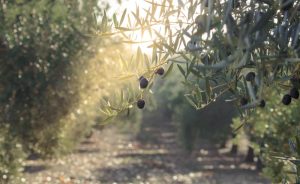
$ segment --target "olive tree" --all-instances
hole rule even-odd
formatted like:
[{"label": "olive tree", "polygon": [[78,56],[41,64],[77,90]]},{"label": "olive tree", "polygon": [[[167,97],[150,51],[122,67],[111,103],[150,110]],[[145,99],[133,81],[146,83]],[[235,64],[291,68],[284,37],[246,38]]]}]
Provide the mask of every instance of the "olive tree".
[{"label": "olive tree", "polygon": [[[88,35],[96,24],[94,14],[101,17],[102,11],[97,9],[98,1],[54,1],[50,0],[32,1],[26,1],[20,0],[16,1],[0,0],[0,60],[1,64],[0,75],[0,113],[0,183],[12,182],[16,174],[21,172],[26,154],[37,154],[45,157],[54,156],[63,151],[69,151],[71,144],[80,138],[87,124],[82,117],[87,113],[77,110],[82,108],[83,100],[87,95],[81,92],[84,87],[79,79],[84,79],[84,70],[78,70],[88,68],[88,64],[78,62],[93,55],[95,50]],[[73,129],[73,135],[69,131]]]},{"label": "olive tree", "polygon": [[[299,94],[300,74],[299,69],[300,39],[299,35],[300,31],[299,15],[300,2],[296,0],[256,0],[250,1],[228,0],[219,1],[209,0],[179,0],[175,2],[171,0],[153,1],[147,1],[143,2],[149,4],[149,8],[142,9],[138,8],[133,12],[124,11],[120,16],[113,15],[114,24],[110,25],[104,20],[98,32],[100,37],[111,36],[118,36],[121,42],[131,44],[141,44],[135,38],[134,34],[144,35],[148,34],[150,39],[144,40],[152,50],[151,55],[144,53],[139,47],[133,59],[119,66],[126,71],[120,78],[130,78],[136,81],[140,93],[134,94],[129,90],[121,94],[133,97],[127,100],[109,99],[103,107],[108,118],[115,117],[118,113],[134,107],[143,108],[147,105],[148,96],[152,93],[151,89],[156,77],[166,78],[174,68],[178,68],[185,80],[177,81],[186,89],[185,98],[194,108],[201,109],[212,103],[225,93],[230,93],[226,100],[235,104],[240,112],[241,123],[236,127],[236,131],[248,123],[246,117],[258,108],[268,108],[268,97],[271,90],[280,94],[282,98],[278,99],[280,105],[289,105],[293,98],[297,99]],[[133,71],[126,70],[129,66],[137,69]],[[107,27],[112,28],[107,32]],[[299,126],[298,122],[295,126]]]}]

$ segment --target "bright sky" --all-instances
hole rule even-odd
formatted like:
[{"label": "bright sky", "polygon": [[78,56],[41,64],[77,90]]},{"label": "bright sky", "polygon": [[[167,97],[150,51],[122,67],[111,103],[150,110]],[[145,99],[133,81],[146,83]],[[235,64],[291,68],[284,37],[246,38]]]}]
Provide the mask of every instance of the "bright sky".
[{"label": "bright sky", "polygon": [[134,11],[136,7],[136,3],[139,7],[144,8],[150,7],[149,6],[150,4],[145,2],[144,0],[123,0],[122,4],[117,3],[117,0],[111,0],[111,4],[112,6],[110,12],[111,14],[115,12],[120,12],[121,14],[123,10],[126,9],[130,11]]},{"label": "bright sky", "polygon": [[[136,11],[136,7],[138,6],[140,10],[140,16],[144,17],[143,13],[145,14],[147,13],[143,10],[151,8],[151,4],[147,2],[144,0],[123,0],[121,5],[116,1],[118,0],[112,0],[110,3],[112,7],[110,9],[108,13],[108,14],[111,18],[113,14],[117,12],[119,15],[116,17],[121,17],[122,14],[125,9],[127,9],[127,14]],[[136,50],[137,46],[141,48],[143,52],[150,53],[152,52],[152,48],[148,48],[148,46],[152,44],[152,40],[156,40],[156,37],[151,37],[148,31],[145,32],[143,36],[141,35],[140,31],[136,31],[132,36],[133,40],[137,42],[146,42],[132,45],[132,50]],[[162,26],[157,26],[153,27],[154,29],[162,34],[163,34],[164,26],[160,25]],[[123,25],[123,27],[126,27],[127,23],[125,18]],[[161,3],[161,0],[156,0],[153,2],[160,3]],[[172,3],[176,6],[177,2],[178,1],[176,1]],[[150,0],[151,3],[152,0]],[[176,21],[175,18],[174,21]]]},{"label": "bright sky", "polygon": [[[122,14],[125,9],[127,9],[127,13],[135,12],[137,6],[142,10],[142,9],[146,9],[152,6],[148,3],[143,0],[123,0],[121,5],[116,1],[118,0],[113,0],[110,2],[112,7],[110,9],[108,13],[108,14],[111,18],[113,14],[117,12],[119,16],[116,17],[121,17]],[[149,48],[147,48],[150,43],[146,43],[144,44],[138,44],[132,45],[132,49],[135,50],[136,50],[137,47],[141,47],[142,51],[144,52],[151,53],[152,50]],[[151,38],[149,34],[146,33],[143,37],[140,36],[142,35],[138,33],[133,37],[135,37],[135,41],[143,41],[148,40],[152,40],[155,38]],[[123,25],[127,25],[126,18],[125,18]],[[142,14],[143,11],[141,11]]]}]

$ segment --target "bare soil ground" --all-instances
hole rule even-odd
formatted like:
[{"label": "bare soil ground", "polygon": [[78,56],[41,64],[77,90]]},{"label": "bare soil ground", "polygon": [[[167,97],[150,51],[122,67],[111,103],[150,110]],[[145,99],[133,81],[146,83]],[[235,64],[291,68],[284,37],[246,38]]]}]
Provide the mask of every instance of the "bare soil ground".
[{"label": "bare soil ground", "polygon": [[92,137],[81,143],[74,153],[57,160],[50,160],[46,161],[38,160],[28,160],[25,172],[25,183],[36,184],[94,184],[106,183],[113,184],[129,183],[180,184],[249,184],[270,183],[269,181],[261,177],[255,169],[254,164],[247,164],[243,162],[243,156],[232,156],[226,153],[221,153],[219,149],[207,141],[203,141],[200,149],[196,151],[192,155],[187,155],[179,146],[176,140],[174,123],[167,121],[164,122],[147,120],[142,123],[141,131],[137,136],[127,133],[122,133],[114,127],[107,128],[102,131],[95,131]]}]

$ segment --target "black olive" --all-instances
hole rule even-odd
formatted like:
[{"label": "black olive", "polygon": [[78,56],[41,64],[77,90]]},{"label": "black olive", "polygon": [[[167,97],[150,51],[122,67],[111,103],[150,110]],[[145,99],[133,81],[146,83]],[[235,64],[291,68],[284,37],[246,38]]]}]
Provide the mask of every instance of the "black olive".
[{"label": "black olive", "polygon": [[262,108],[264,108],[266,104],[265,100],[261,100],[259,106]]},{"label": "black olive", "polygon": [[145,101],[143,99],[139,99],[137,102],[137,106],[139,109],[143,109],[145,105]]},{"label": "black olive", "polygon": [[163,75],[165,71],[164,72],[164,68],[161,67],[156,70],[156,74],[161,75]]},{"label": "black olive", "polygon": [[289,105],[291,102],[291,95],[287,94],[285,95],[284,95],[282,99],[282,103],[285,105]]},{"label": "black olive", "polygon": [[149,82],[146,78],[142,77],[140,80],[140,88],[144,89],[145,88],[147,87]]},{"label": "black olive", "polygon": [[294,89],[293,87],[290,91],[290,96],[295,99],[298,99],[299,97],[299,90],[298,89],[294,87]]},{"label": "black olive", "polygon": [[250,81],[249,82],[254,80],[255,78],[255,73],[253,72],[249,72],[246,76],[246,81]]},{"label": "black olive", "polygon": [[248,102],[247,98],[243,97],[240,99],[240,103],[242,107],[243,106],[247,104]]}]

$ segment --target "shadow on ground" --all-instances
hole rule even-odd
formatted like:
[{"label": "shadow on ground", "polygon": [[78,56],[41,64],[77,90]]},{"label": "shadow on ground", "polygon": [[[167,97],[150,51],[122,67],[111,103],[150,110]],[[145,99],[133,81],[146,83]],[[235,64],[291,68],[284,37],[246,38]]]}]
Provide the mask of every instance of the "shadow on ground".
[{"label": "shadow on ground", "polygon": [[201,148],[191,155],[184,152],[179,146],[176,139],[176,132],[175,125],[168,119],[164,117],[159,117],[153,118],[145,117],[142,124],[141,131],[135,139],[136,145],[131,149],[124,149],[114,156],[117,159],[127,160],[119,165],[113,165],[109,167],[102,167],[96,170],[97,179],[104,183],[137,183],[141,182],[160,183],[237,183],[267,183],[269,182],[259,176],[253,164],[247,164],[243,162],[243,156],[232,156],[229,154],[220,154],[216,146],[203,141]]},{"label": "shadow on ground", "polygon": [[188,154],[182,150],[178,143],[176,136],[176,126],[165,116],[155,116],[145,116],[141,125],[141,129],[137,136],[129,133],[121,133],[116,126],[108,127],[101,131],[95,130],[93,135],[87,139],[71,154],[61,158],[50,160],[42,160],[35,156],[27,160],[24,175],[25,183],[38,184],[53,184],[72,183],[99,184],[106,183],[110,184],[115,183],[121,184],[130,183],[181,184],[248,184],[271,183],[261,177],[255,170],[253,165],[244,163],[242,155],[234,157],[229,154],[221,154],[216,146],[207,141],[202,141],[196,151],[192,154]]},{"label": "shadow on ground", "polygon": [[43,171],[47,169],[47,166],[45,165],[27,165],[26,167],[25,165],[24,172],[27,173],[35,173]]}]

